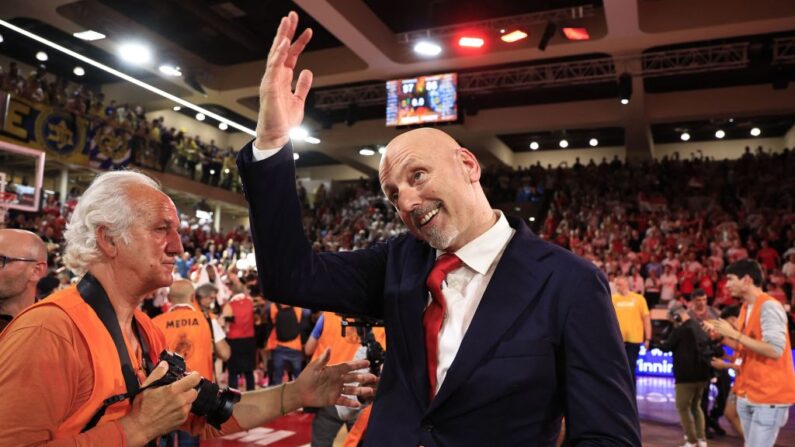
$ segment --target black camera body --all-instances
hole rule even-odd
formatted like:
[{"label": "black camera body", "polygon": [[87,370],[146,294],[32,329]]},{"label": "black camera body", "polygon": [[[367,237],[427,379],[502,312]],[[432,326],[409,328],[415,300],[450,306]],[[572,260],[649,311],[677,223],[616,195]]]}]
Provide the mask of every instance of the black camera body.
[{"label": "black camera body", "polygon": [[366,349],[366,357],[370,364],[370,372],[376,376],[380,376],[381,368],[385,359],[385,351],[375,338],[372,332],[372,327],[384,327],[384,321],[368,317],[340,314],[341,318],[341,322],[342,336],[345,337],[346,333],[346,328],[350,326],[356,328],[362,344]]},{"label": "black camera body", "polygon": [[[195,389],[199,392],[197,398],[191,406],[191,412],[199,416],[206,417],[207,422],[217,429],[232,416],[234,404],[240,401],[241,394],[238,390],[230,388],[221,389],[218,385],[202,377]],[[170,384],[188,375],[185,370],[186,365],[183,357],[178,354],[162,350],[159,359],[168,363],[168,370],[165,376],[151,384],[150,387],[158,387]]]}]

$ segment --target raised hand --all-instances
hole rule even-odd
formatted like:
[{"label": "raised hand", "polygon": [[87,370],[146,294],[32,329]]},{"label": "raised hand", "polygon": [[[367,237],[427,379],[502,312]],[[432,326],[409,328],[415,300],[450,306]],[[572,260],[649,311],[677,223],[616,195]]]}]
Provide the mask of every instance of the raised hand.
[{"label": "raised hand", "polygon": [[299,126],[303,118],[305,101],[312,83],[312,73],[308,70],[302,70],[296,83],[295,91],[292,90],[294,71],[299,56],[313,35],[310,27],[306,29],[293,41],[298,24],[298,15],[292,11],[287,16],[282,18],[268,56],[266,70],[259,89],[260,107],[257,124],[255,146],[260,149],[271,149],[284,146],[289,140],[289,129]]}]

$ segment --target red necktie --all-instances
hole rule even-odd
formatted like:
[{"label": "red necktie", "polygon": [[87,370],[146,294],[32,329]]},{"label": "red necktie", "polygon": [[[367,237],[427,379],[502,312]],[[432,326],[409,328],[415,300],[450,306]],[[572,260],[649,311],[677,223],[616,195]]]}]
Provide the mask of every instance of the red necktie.
[{"label": "red necktie", "polygon": [[445,253],[438,258],[426,281],[426,285],[432,296],[432,301],[425,310],[423,317],[423,324],[425,333],[426,357],[430,385],[429,396],[431,401],[434,397],[436,388],[438,359],[438,344],[439,334],[444,318],[446,307],[446,303],[441,290],[441,285],[448,273],[460,267],[463,262],[453,254]]}]

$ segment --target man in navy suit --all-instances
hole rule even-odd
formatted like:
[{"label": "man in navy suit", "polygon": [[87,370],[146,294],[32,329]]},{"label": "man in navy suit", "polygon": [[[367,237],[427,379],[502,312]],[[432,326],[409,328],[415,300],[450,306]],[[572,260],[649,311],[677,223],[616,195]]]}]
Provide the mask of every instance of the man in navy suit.
[{"label": "man in navy suit", "polygon": [[260,89],[260,109],[255,140],[240,151],[238,163],[246,194],[263,293],[271,300],[306,307],[385,318],[389,349],[364,444],[370,446],[554,446],[565,415],[567,442],[579,446],[640,446],[639,424],[631,376],[604,275],[589,263],[538,238],[521,222],[492,209],[479,183],[481,169],[474,155],[445,133],[434,129],[419,129],[402,134],[389,143],[378,170],[382,188],[410,231],[372,248],[342,253],[313,253],[302,229],[289,129],[300,125],[313,74],[303,69],[292,91],[291,84],[297,59],[312,35],[309,28],[293,41],[299,17],[292,12],[279,24]]}]

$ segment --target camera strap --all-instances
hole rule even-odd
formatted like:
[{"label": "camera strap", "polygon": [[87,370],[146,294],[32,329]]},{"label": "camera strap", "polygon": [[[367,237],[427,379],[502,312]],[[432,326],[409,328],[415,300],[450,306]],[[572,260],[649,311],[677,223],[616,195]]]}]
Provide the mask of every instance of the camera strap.
[{"label": "camera strap", "polygon": [[[121,370],[126,386],[126,393],[112,396],[104,401],[102,406],[94,415],[81,432],[84,432],[94,427],[99,421],[109,406],[129,398],[131,405],[135,396],[141,391],[118,321],[116,314],[103,287],[90,273],[86,273],[77,286],[77,290],[86,303],[93,309],[107,330],[114,342],[121,366]],[[137,324],[133,316],[132,327],[141,347],[144,367],[148,374],[152,372],[152,364],[149,351],[148,341],[140,333]]]}]

